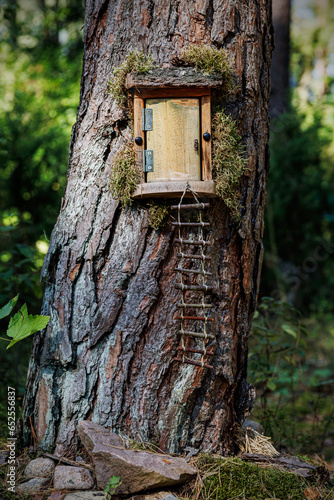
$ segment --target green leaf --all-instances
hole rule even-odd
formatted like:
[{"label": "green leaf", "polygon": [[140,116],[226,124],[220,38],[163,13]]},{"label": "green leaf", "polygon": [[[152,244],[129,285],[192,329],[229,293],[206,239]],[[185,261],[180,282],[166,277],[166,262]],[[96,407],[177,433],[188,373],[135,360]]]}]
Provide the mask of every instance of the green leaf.
[{"label": "green leaf", "polygon": [[282,326],[282,330],[286,333],[290,335],[294,338],[297,338],[297,333],[295,329],[291,326],[287,324],[283,324]]},{"label": "green leaf", "polygon": [[267,387],[272,391],[275,391],[276,387],[276,383],[272,381],[268,381],[267,383]]},{"label": "green leaf", "polygon": [[114,485],[118,485],[120,481],[120,476],[112,476],[109,481],[109,484]]},{"label": "green leaf", "polygon": [[5,306],[0,309],[0,319],[1,319],[9,315],[15,306],[17,302],[19,295],[19,294],[16,296],[8,302]]},{"label": "green leaf", "polygon": [[7,347],[7,349],[9,348],[19,341],[43,329],[48,324],[50,317],[48,316],[38,315],[34,316],[32,315],[28,315],[27,306],[28,305],[24,304],[19,311],[10,320],[9,325],[7,331],[7,335],[13,339]]}]

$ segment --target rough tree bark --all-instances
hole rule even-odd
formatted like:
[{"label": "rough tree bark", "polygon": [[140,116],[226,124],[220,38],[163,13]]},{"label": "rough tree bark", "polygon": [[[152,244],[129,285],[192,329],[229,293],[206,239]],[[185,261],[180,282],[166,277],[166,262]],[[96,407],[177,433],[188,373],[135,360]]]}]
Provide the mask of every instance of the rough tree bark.
[{"label": "rough tree bark", "polygon": [[[40,448],[45,449],[56,447],[56,452],[61,453],[76,445],[77,420],[89,419],[138,439],[156,441],[165,451],[180,452],[188,445],[225,454],[233,451],[233,429],[252,402],[246,378],[247,356],[247,338],[256,304],[260,277],[265,189],[269,164],[268,135],[269,72],[271,49],[271,3],[264,0],[95,0],[87,1],[84,34],[84,52],[80,104],[71,139],[67,188],[42,272],[46,282],[43,311],[52,317],[43,334],[36,335],[30,363],[23,417],[28,440],[31,418]],[[213,297],[217,347],[213,361],[214,371],[173,362],[179,340],[174,317],[179,296],[175,273],[177,245],[173,244],[175,233],[171,227],[159,232],[149,228],[147,212],[139,202],[124,211],[109,193],[110,159],[131,134],[130,121],[106,92],[113,66],[118,65],[130,50],[137,49],[153,55],[159,65],[166,67],[187,43],[208,42],[229,51],[240,85],[240,92],[227,103],[228,112],[236,119],[247,148],[248,168],[241,182],[243,211],[242,224],[238,229],[221,199],[214,201],[208,215],[212,225],[212,264],[216,285]]]},{"label": "rough tree bark", "polygon": [[270,111],[272,117],[277,116],[285,110],[288,101],[289,83],[290,42],[290,29],[291,7],[291,0],[273,0],[272,5],[273,26],[275,31],[275,49],[272,55],[271,84]]}]

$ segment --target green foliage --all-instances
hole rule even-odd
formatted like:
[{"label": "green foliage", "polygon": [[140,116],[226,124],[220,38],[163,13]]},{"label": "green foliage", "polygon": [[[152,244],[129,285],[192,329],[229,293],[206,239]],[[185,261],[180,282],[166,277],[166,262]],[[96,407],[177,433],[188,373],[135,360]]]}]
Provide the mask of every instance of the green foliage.
[{"label": "green foliage", "polygon": [[18,295],[12,299],[4,306],[0,309],[0,319],[2,319],[10,314],[17,302],[19,295]]},{"label": "green foliage", "polygon": [[[10,319],[9,325],[6,332],[8,336],[12,338],[7,348],[8,349],[18,342],[39,331],[45,328],[50,318],[49,316],[37,315],[36,316],[28,315],[27,306],[25,303],[19,311],[12,317]],[[17,302],[19,295],[18,295],[12,299],[4,306],[0,310],[0,319],[2,319],[10,314]],[[6,339],[0,338],[2,340],[8,340]]]},{"label": "green foliage", "polygon": [[158,230],[166,226],[170,213],[169,207],[165,201],[159,202],[154,201],[149,203],[149,207],[148,211],[149,217],[149,224],[153,229]]},{"label": "green foliage", "polygon": [[107,493],[107,499],[111,497],[111,496],[115,494],[116,490],[122,483],[120,480],[120,476],[112,476],[109,480],[106,487],[104,491]]},{"label": "green foliage", "polygon": [[113,75],[111,79],[108,83],[108,91],[121,107],[125,107],[128,94],[125,85],[126,77],[128,73],[135,72],[146,74],[154,67],[154,60],[150,54],[146,55],[141,51],[134,51],[129,51],[129,53],[121,64],[113,70]]},{"label": "green foliage", "polygon": [[212,121],[212,161],[213,175],[215,179],[217,193],[224,201],[227,206],[231,211],[232,216],[236,222],[240,222],[240,194],[237,189],[238,183],[246,168],[247,161],[244,157],[244,148],[241,142],[241,138],[236,131],[236,124],[230,116],[226,115],[224,111],[220,111],[215,114]]},{"label": "green foliage", "polygon": [[126,143],[113,159],[111,165],[111,174],[110,183],[112,196],[118,200],[123,207],[130,205],[132,201],[131,197],[139,182],[139,173],[136,166],[134,149],[132,143]]},{"label": "green foliage", "polygon": [[322,453],[328,459],[333,458],[333,449],[323,446],[329,440],[334,427],[334,410],[331,399],[334,376],[332,361],[334,354],[334,339],[333,318],[323,318],[321,323],[319,318],[309,319],[301,318],[300,313],[290,305],[267,298],[263,298],[255,315],[249,340],[249,352],[248,375],[249,381],[256,386],[257,398],[251,417],[263,424],[265,434],[273,438],[276,448],[299,454]]},{"label": "green foliage", "polygon": [[274,467],[262,468],[255,464],[246,462],[238,458],[220,458],[210,455],[203,455],[199,457],[198,466],[202,477],[202,481],[196,498],[206,500],[231,500],[236,499],[259,500],[264,500],[269,498],[278,498],[281,500],[299,500],[304,497],[303,491],[307,488],[307,482],[302,478],[294,474],[282,471]]},{"label": "green foliage", "polygon": [[223,78],[224,88],[225,91],[230,91],[233,86],[232,72],[225,49],[222,48],[218,49],[205,43],[202,43],[197,45],[193,44],[189,45],[183,49],[180,60],[200,70],[205,74],[210,75],[218,74]]},{"label": "green foliage", "polygon": [[289,304],[277,301],[273,299],[264,297],[260,303],[254,317],[250,342],[250,351],[248,364],[253,383],[262,393],[265,403],[265,396],[268,391],[276,391],[276,393],[284,393],[288,390],[287,383],[287,378],[299,378],[299,372],[295,369],[298,364],[305,356],[305,341],[306,331],[302,324],[299,312]]},{"label": "green foliage", "polygon": [[267,229],[265,233],[264,242],[266,248],[264,274],[264,293],[268,295],[273,288],[280,288],[282,298],[288,296],[304,313],[321,308],[324,312],[332,309],[331,289],[334,285],[334,273],[333,260],[323,247],[318,251],[320,240],[329,241],[333,240],[334,206],[334,162],[329,149],[332,138],[329,128],[323,122],[322,109],[313,104],[303,109],[296,103],[273,123],[271,142],[271,170],[268,183],[269,191],[267,206]]},{"label": "green foliage", "polygon": [[33,334],[45,328],[49,321],[50,316],[36,315],[35,316],[28,314],[27,307],[25,303],[21,308],[10,320],[8,328],[6,334],[13,339],[7,347],[8,350],[12,346],[19,341],[24,339]]},{"label": "green foliage", "polygon": [[[48,239],[58,215],[66,181],[69,142],[79,100],[82,53],[83,49],[82,32],[84,13],[82,0],[69,0],[42,2],[32,0],[28,2],[2,2],[0,7],[1,29],[0,62],[0,161],[1,165],[0,188],[0,304],[6,303],[20,291],[21,305],[25,302],[30,313],[38,315],[43,294],[43,286],[40,282],[40,273],[48,246]],[[2,350],[0,373],[0,404],[6,401],[7,385],[15,386],[19,413],[25,387],[27,369],[32,342],[32,336],[22,342],[18,342],[9,350]],[[0,406],[0,432],[6,436],[6,407]],[[6,331],[7,325],[6,320],[0,320],[0,331]]]}]

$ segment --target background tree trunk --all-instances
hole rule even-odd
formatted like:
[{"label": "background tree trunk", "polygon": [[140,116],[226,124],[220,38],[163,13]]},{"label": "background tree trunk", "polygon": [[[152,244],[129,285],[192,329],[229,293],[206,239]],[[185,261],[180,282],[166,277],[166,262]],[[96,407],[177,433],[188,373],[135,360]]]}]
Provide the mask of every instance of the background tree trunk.
[{"label": "background tree trunk", "polygon": [[273,24],[275,33],[275,49],[272,55],[271,82],[270,112],[272,117],[277,116],[285,110],[288,100],[289,84],[290,40],[291,0],[273,0],[272,5]]},{"label": "background tree trunk", "polygon": [[[251,391],[246,381],[247,339],[257,299],[262,253],[263,217],[266,181],[269,163],[268,134],[269,75],[271,46],[271,3],[264,0],[217,1],[213,0],[112,0],[86,1],[85,44],[79,109],[71,140],[67,188],[58,219],[53,231],[43,273],[46,283],[43,311],[52,317],[43,334],[36,335],[30,364],[23,416],[28,440],[31,415],[40,448],[47,449],[57,444],[56,452],[61,453],[76,445],[77,420],[89,419],[122,432],[134,438],[155,441],[165,450],[179,452],[189,445],[208,451],[227,453],[233,451],[233,428],[252,404]],[[110,159],[131,135],[130,121],[106,92],[113,66],[118,66],[130,50],[137,49],[153,55],[159,65],[167,66],[187,43],[208,42],[228,50],[240,84],[240,92],[227,102],[227,110],[236,119],[247,148],[248,168],[242,180],[243,221],[238,229],[221,199],[215,200],[207,213],[212,225],[212,268],[217,290],[212,297],[217,343],[212,370],[173,362],[179,341],[177,323],[174,318],[179,295],[176,285],[177,245],[173,244],[175,233],[171,227],[159,232],[149,228],[147,211],[144,204],[134,202],[131,208],[121,210],[109,191]]]}]

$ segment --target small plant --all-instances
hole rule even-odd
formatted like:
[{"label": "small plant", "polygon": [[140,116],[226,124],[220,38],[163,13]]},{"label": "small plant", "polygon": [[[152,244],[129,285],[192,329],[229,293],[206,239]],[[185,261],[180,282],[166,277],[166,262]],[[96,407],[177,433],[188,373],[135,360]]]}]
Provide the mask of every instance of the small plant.
[{"label": "small plant", "polygon": [[154,58],[150,55],[146,55],[141,51],[131,51],[120,65],[113,70],[113,75],[111,79],[108,83],[108,91],[121,107],[125,107],[127,99],[127,91],[125,87],[125,83],[127,74],[133,72],[143,73],[144,74],[153,68],[154,64]]},{"label": "small plant", "polygon": [[120,480],[120,476],[112,476],[109,480],[106,487],[104,491],[107,493],[107,499],[108,499],[113,495],[114,495],[116,490],[122,483]]},{"label": "small plant", "polygon": [[250,341],[249,370],[252,376],[252,382],[257,388],[262,390],[261,400],[266,409],[266,396],[269,391],[285,392],[292,378],[296,381],[301,374],[296,368],[305,355],[305,342],[303,338],[306,334],[300,318],[300,314],[294,307],[287,303],[264,297],[261,301],[254,316]]},{"label": "small plant", "polygon": [[[10,342],[6,349],[8,349],[21,340],[45,328],[49,321],[50,317],[41,315],[28,315],[27,306],[25,303],[18,312],[12,317],[10,319],[9,325],[6,333],[12,340],[7,339],[0,337],[0,339]],[[19,296],[18,295],[10,300],[5,306],[0,309],[0,319],[2,319],[10,314],[15,306]]]},{"label": "small plant", "polygon": [[156,230],[163,228],[167,223],[168,218],[170,213],[169,207],[167,206],[165,202],[160,203],[158,202],[151,202],[149,205],[149,226]]},{"label": "small plant", "polygon": [[111,174],[110,183],[112,196],[118,200],[123,207],[130,205],[132,201],[131,197],[139,181],[139,173],[136,167],[135,156],[133,145],[126,143],[123,147],[115,156],[111,165]]},{"label": "small plant", "polygon": [[238,183],[246,168],[247,160],[244,156],[244,148],[241,142],[241,138],[236,131],[236,124],[230,116],[226,115],[224,111],[220,111],[214,115],[212,123],[212,160],[213,174],[215,178],[217,194],[222,198],[227,206],[231,211],[232,217],[236,222],[240,222],[239,202],[240,198],[240,194],[237,190]]},{"label": "small plant", "polygon": [[226,51],[222,48],[218,49],[208,44],[203,43],[198,45],[188,45],[183,51],[181,57],[182,61],[200,70],[206,75],[220,74],[224,81],[225,90],[232,91],[233,83],[232,72],[229,63]]}]

